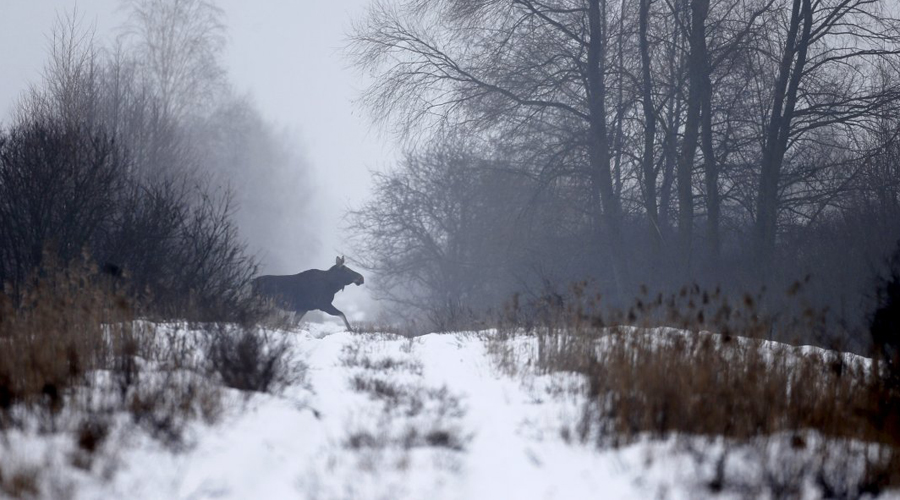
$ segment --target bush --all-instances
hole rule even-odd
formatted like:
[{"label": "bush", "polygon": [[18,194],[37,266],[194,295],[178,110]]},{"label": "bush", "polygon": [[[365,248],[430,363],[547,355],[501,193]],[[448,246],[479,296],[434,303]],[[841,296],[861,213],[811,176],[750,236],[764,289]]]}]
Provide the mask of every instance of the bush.
[{"label": "bush", "polygon": [[305,366],[291,357],[290,346],[286,338],[275,339],[265,330],[247,327],[236,327],[220,324],[211,324],[206,326],[206,355],[210,370],[219,376],[226,386],[244,391],[271,392],[297,381],[304,375]]},{"label": "bush", "polygon": [[129,163],[110,136],[83,123],[67,124],[60,120],[40,119],[22,123],[0,137],[0,283],[11,284],[17,291],[29,273],[41,266],[44,250],[52,244],[54,257],[64,264],[80,256],[84,249],[94,249],[99,242],[99,237],[112,221],[116,211],[115,194],[123,190]]},{"label": "bush", "polygon": [[257,317],[257,307],[243,291],[257,271],[254,259],[247,254],[233,222],[233,207],[229,191],[217,193],[203,184],[193,187],[189,177],[143,177],[134,172],[129,156],[100,125],[73,123],[52,117],[24,121],[0,136],[0,282],[11,286],[13,298],[17,298],[29,272],[42,267],[46,248],[63,266],[85,253],[117,275],[127,274],[130,296],[141,306],[142,312],[196,320],[221,320],[251,322]]},{"label": "bush", "polygon": [[900,243],[889,264],[889,276],[880,283],[877,294],[878,300],[878,307],[870,318],[870,332],[876,356],[883,365],[883,375],[890,386],[900,391]]}]

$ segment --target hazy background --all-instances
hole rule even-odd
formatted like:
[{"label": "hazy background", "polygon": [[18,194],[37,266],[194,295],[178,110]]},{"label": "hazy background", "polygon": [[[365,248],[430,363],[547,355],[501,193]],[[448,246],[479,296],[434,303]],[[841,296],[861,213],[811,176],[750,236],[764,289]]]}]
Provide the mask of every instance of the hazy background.
[{"label": "hazy background", "polygon": [[[206,174],[216,197],[231,183],[240,209],[233,216],[265,274],[289,274],[310,268],[327,268],[337,255],[365,260],[367,284],[338,295],[336,305],[356,321],[376,311],[369,290],[393,306],[391,319],[426,315],[432,329],[465,329],[504,310],[511,297],[521,297],[532,312],[548,301],[558,305],[578,299],[570,284],[588,280],[608,307],[623,308],[646,287],[668,295],[702,287],[736,297],[755,293],[766,315],[788,318],[799,314],[844,331],[863,327],[874,304],[875,286],[900,238],[900,26],[900,19],[864,0],[854,0],[862,10],[848,15],[839,3],[818,2],[816,20],[829,36],[790,41],[799,18],[784,19],[791,2],[759,2],[759,13],[727,5],[756,5],[756,0],[728,0],[711,12],[708,27],[745,26],[711,35],[712,52],[692,58],[684,27],[688,1],[629,3],[606,13],[615,52],[595,77],[583,47],[602,42],[583,31],[590,10],[554,11],[540,2],[327,2],[202,0],[223,9],[206,47],[183,54],[201,54],[189,74],[205,78],[207,95],[220,92],[224,106],[183,125],[186,155],[158,158],[134,148],[154,172],[179,163]],[[6,3],[0,12],[0,119],[9,114],[31,81],[40,85],[49,45],[47,36],[59,16],[72,16],[74,0]],[[126,0],[101,0],[77,6],[76,19],[95,28],[97,47],[112,47],[112,37],[126,21]],[[793,58],[801,45],[811,50],[808,70],[788,88],[794,66],[783,66],[775,46]],[[150,67],[167,43],[149,40],[143,53],[132,30],[132,53]],[[159,19],[167,27],[192,18],[181,13]],[[710,84],[711,92],[690,92],[687,81]],[[858,25],[865,36],[842,33],[843,25]],[[850,58],[859,69],[851,79],[843,66]],[[861,48],[845,46],[844,37],[854,35]],[[222,50],[220,23],[225,23],[226,49]],[[652,35],[636,36],[643,21]],[[193,25],[181,33],[205,33]],[[646,70],[639,86],[631,80]]]},{"label": "hazy background", "polygon": [[[368,0],[333,2],[298,2],[291,0],[268,0],[264,2],[221,0],[214,2],[225,11],[228,41],[223,61],[237,93],[250,95],[266,119],[283,128],[295,147],[295,152],[305,160],[306,176],[313,199],[309,200],[307,214],[311,234],[301,242],[288,237],[273,248],[254,248],[261,261],[261,272],[269,274],[292,274],[308,268],[327,268],[337,254],[352,254],[341,232],[342,218],[348,208],[359,205],[369,190],[371,169],[383,168],[395,154],[389,140],[370,126],[370,121],[353,103],[364,83],[342,55],[346,34],[353,19],[364,14]],[[0,120],[6,123],[18,97],[33,83],[39,82],[49,43],[47,36],[56,17],[76,9],[84,24],[96,26],[96,38],[100,45],[112,37],[125,16],[119,0],[94,0],[87,2],[60,0],[3,2],[0,12]],[[336,304],[350,316],[359,318],[363,310],[373,311],[374,305],[365,287],[351,287],[337,297]]]}]

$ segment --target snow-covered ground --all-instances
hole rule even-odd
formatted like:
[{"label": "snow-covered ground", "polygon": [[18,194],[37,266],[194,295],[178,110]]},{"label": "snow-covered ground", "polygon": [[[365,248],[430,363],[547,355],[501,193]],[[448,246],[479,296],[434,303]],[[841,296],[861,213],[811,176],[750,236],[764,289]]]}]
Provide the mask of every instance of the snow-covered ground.
[{"label": "snow-covered ground", "polygon": [[[754,469],[754,463],[765,463],[766,457],[749,457],[751,447],[725,455],[722,441],[703,438],[674,438],[663,442],[646,440],[616,448],[601,448],[576,438],[584,404],[583,380],[572,374],[539,375],[523,369],[512,375],[501,369],[487,349],[483,333],[435,334],[409,339],[389,334],[348,333],[333,325],[310,324],[296,332],[274,332],[289,337],[298,361],[307,364],[306,376],[277,395],[255,394],[250,397],[227,389],[224,416],[212,426],[196,421],[187,428],[187,446],[177,451],[123,425],[114,430],[99,458],[87,466],[72,466],[76,446],[68,439],[11,431],[0,442],[0,464],[6,469],[49,466],[55,473],[42,476],[44,494],[89,498],[243,499],[284,498],[333,499],[455,499],[703,498],[714,495],[708,484],[720,461],[726,469],[747,470],[748,484],[767,471]],[[737,498],[765,493],[751,486],[717,494]],[[805,485],[801,495],[812,499],[821,494],[811,485]],[[528,339],[515,339],[517,349],[528,349]]]}]

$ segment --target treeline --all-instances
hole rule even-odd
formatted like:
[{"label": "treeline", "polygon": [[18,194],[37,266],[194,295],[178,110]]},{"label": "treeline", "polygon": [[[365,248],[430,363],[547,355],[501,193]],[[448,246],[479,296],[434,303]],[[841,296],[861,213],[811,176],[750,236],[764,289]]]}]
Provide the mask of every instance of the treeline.
[{"label": "treeline", "polygon": [[363,99],[377,117],[407,142],[409,152],[395,169],[378,177],[375,195],[353,218],[360,246],[372,266],[384,275],[385,292],[398,301],[432,313],[437,323],[449,323],[499,305],[516,291],[543,298],[572,282],[592,277],[607,303],[628,303],[644,283],[654,289],[675,290],[692,283],[754,294],[767,285],[772,315],[777,313],[792,282],[805,283],[805,307],[830,308],[831,319],[862,325],[875,280],[900,234],[900,108],[900,20],[894,3],[883,0],[693,0],[616,2],[605,0],[444,0],[432,2],[409,1],[377,2],[353,31],[351,49],[358,66],[374,78]]},{"label": "treeline", "polygon": [[[0,130],[0,280],[13,298],[43,274],[47,262],[63,267],[85,256],[102,271],[118,278],[150,313],[199,319],[240,319],[246,284],[257,271],[252,252],[280,237],[283,205],[301,210],[305,203],[297,194],[303,175],[299,160],[248,99],[233,92],[220,60],[226,39],[222,10],[203,0],[137,0],[127,3],[128,17],[111,46],[98,43],[77,13],[59,17],[52,33],[43,78],[22,97],[9,123]],[[268,217],[272,225],[251,228],[251,223]],[[245,242],[249,235],[257,240],[252,249]],[[239,232],[239,223],[250,231]]]}]

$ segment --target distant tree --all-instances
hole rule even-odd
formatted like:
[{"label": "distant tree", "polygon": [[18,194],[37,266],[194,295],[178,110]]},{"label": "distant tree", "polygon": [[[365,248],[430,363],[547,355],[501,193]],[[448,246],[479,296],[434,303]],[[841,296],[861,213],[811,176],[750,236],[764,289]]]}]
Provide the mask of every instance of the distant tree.
[{"label": "distant tree", "polygon": [[439,144],[422,154],[407,155],[399,168],[386,173],[376,174],[373,198],[365,205],[351,213],[350,226],[360,255],[370,268],[378,272],[381,279],[374,284],[381,296],[399,306],[395,309],[414,317],[416,313],[425,313],[434,326],[441,329],[460,327],[506,298],[522,283],[517,281],[535,243],[519,232],[529,198],[529,181],[497,163],[482,159],[459,147],[459,143]]},{"label": "distant tree", "polygon": [[259,109],[248,96],[236,96],[229,93],[223,96],[207,119],[192,122],[185,136],[196,149],[199,169],[218,182],[229,187],[234,196],[234,219],[253,252],[264,255],[270,267],[289,269],[296,266],[298,261],[312,256],[316,250],[317,241],[313,235],[320,229],[315,226],[318,222],[311,214],[314,191],[309,179],[309,165],[289,133],[278,129],[263,117]]},{"label": "distant tree", "polygon": [[608,63],[609,44],[614,39],[608,28],[615,25],[614,17],[623,13],[607,11],[605,1],[595,0],[567,6],[528,1],[507,2],[495,1],[474,2],[451,0],[426,3],[411,1],[396,4],[376,3],[365,23],[356,27],[352,42],[358,64],[372,73],[376,80],[364,99],[382,119],[397,118],[400,130],[409,138],[423,130],[460,126],[473,133],[493,134],[519,143],[541,137],[555,148],[568,149],[582,163],[574,172],[590,194],[587,200],[591,219],[590,242],[597,255],[611,255],[609,263],[619,288],[628,287],[629,273],[622,232],[622,202],[613,173],[613,142],[620,123],[614,120],[622,104],[608,98],[607,84],[616,69]]},{"label": "distant tree", "polygon": [[[819,305],[842,311],[861,310],[865,284],[896,230],[885,222],[894,212],[891,150],[897,131],[889,122],[900,110],[900,18],[886,0],[678,0],[668,1],[553,0],[549,2],[484,0],[374,2],[368,16],[354,28],[350,49],[357,65],[374,79],[362,97],[379,124],[389,124],[419,161],[450,137],[466,137],[469,157],[496,158],[527,182],[508,186],[545,201],[522,208],[515,230],[537,240],[552,240],[560,227],[579,236],[556,248],[564,261],[580,263],[581,276],[595,277],[602,292],[626,298],[642,281],[661,288],[677,288],[692,280],[744,290],[766,283],[776,291],[810,272]],[[396,181],[427,182],[425,174],[441,180],[439,167],[414,172],[405,165],[391,174]],[[532,279],[555,259],[549,256],[532,270]],[[496,168],[497,162],[472,163],[473,170]],[[842,263],[842,248],[852,254],[852,262]],[[778,296],[766,306],[777,308],[782,298]]]},{"label": "distant tree", "polygon": [[770,269],[776,242],[779,209],[786,182],[784,167],[791,148],[795,149],[807,139],[811,141],[821,140],[815,133],[827,128],[851,139],[870,129],[872,121],[893,108],[900,97],[900,87],[879,85],[881,67],[896,65],[900,52],[900,21],[884,2],[865,0],[839,0],[816,2],[809,0],[792,0],[786,7],[785,24],[770,32],[773,38],[765,41],[778,48],[779,59],[768,99],[770,109],[765,125],[755,217],[755,244],[758,262],[764,269]]},{"label": "distant tree", "polygon": [[141,77],[147,81],[159,105],[162,120],[172,119],[178,120],[211,108],[210,103],[227,85],[226,75],[219,59],[225,46],[225,35],[224,12],[212,2],[205,0],[124,0],[129,12],[128,22],[122,32],[122,41],[136,63]]},{"label": "distant tree", "polygon": [[231,193],[235,220],[255,252],[262,252],[274,266],[287,266],[311,252],[315,245],[306,216],[310,197],[306,162],[293,146],[288,136],[262,117],[258,108],[249,97],[235,94],[230,85],[221,60],[225,41],[224,12],[212,2],[205,0],[126,0],[130,15],[118,41],[115,61],[108,72],[109,88],[121,93],[118,99],[127,105],[117,107],[117,120],[141,150],[140,168],[151,176],[186,175],[195,183],[220,186]]},{"label": "distant tree", "polygon": [[135,155],[152,155],[159,161],[161,151],[177,165],[190,164],[192,150],[180,147],[188,143],[183,126],[161,126],[154,99],[144,99],[146,87],[136,82],[125,57],[101,58],[91,39],[72,18],[61,18],[54,31],[51,53],[42,84],[33,86],[21,103],[10,129],[0,135],[0,280],[18,290],[27,276],[41,269],[46,251],[63,264],[85,252],[96,262],[124,271],[132,292],[148,310],[178,316],[237,319],[246,311],[243,289],[255,273],[255,261],[248,254],[235,226],[232,194],[187,170],[171,169],[159,175],[147,175],[152,162],[135,167]]}]

